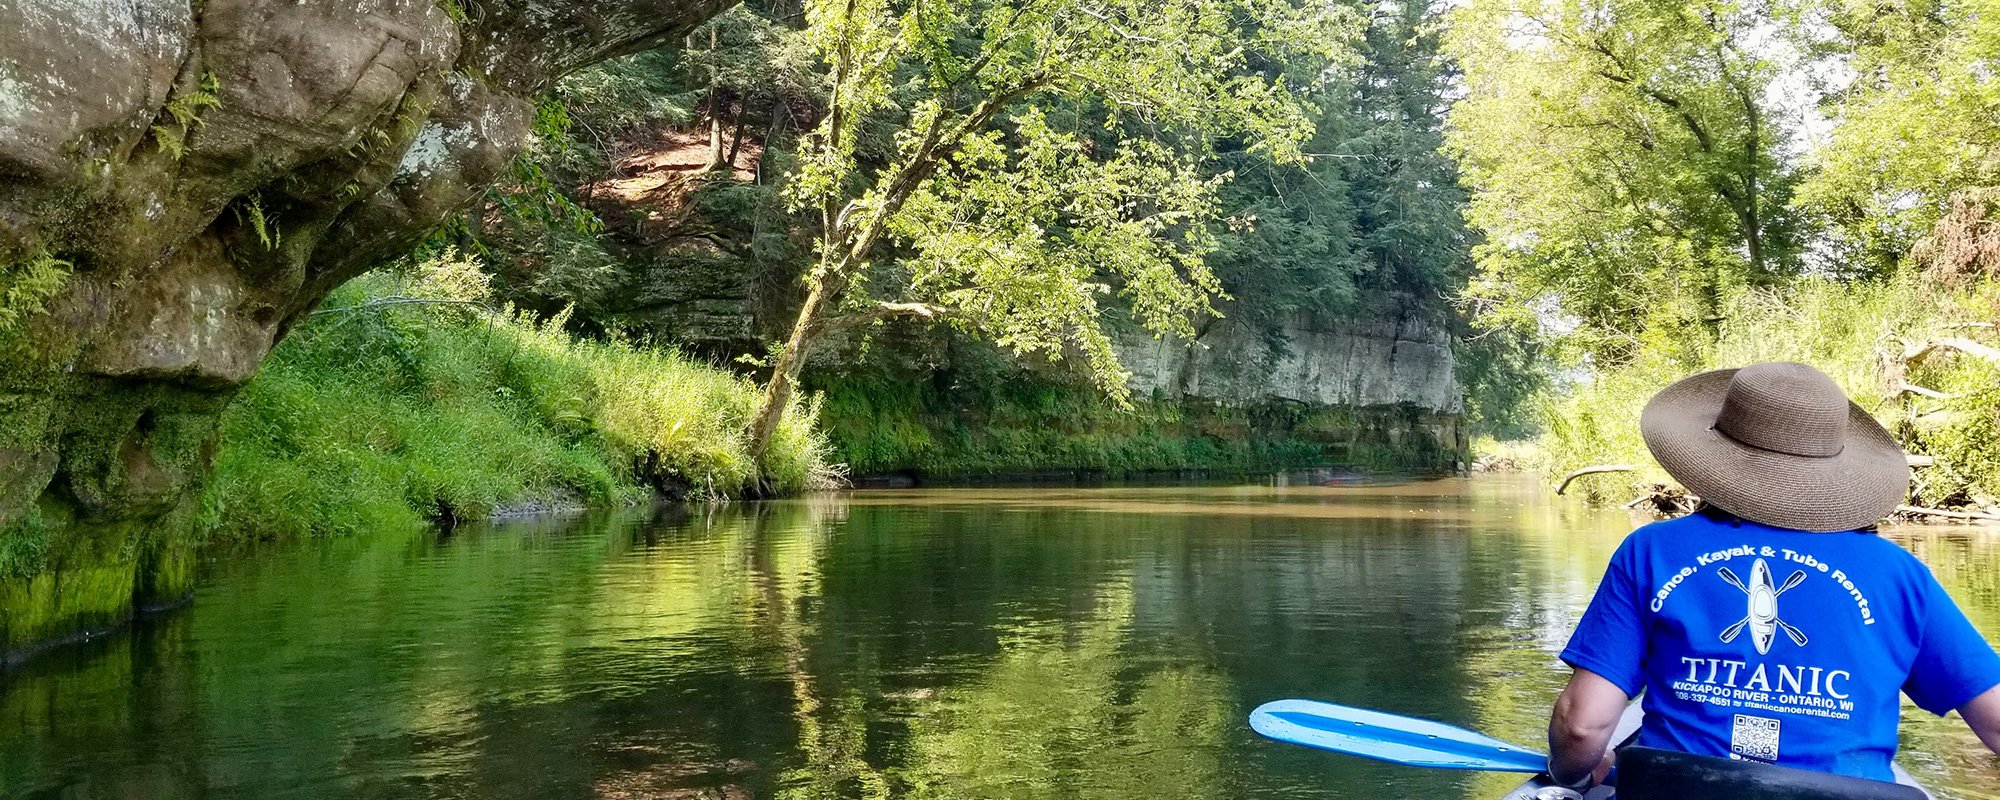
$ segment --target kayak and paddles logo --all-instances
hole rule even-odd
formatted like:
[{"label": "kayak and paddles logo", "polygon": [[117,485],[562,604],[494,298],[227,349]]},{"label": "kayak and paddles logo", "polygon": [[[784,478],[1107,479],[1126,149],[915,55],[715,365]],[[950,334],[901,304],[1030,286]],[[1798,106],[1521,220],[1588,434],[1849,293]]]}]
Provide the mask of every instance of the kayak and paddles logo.
[{"label": "kayak and paddles logo", "polygon": [[1752,644],[1760,655],[1768,653],[1780,629],[1798,646],[1805,646],[1808,640],[1805,634],[1796,627],[1784,621],[1778,614],[1778,598],[1804,581],[1807,575],[1804,570],[1795,571],[1780,585],[1774,587],[1769,566],[1762,557],[1753,562],[1748,585],[1726,566],[1717,568],[1719,576],[1747,595],[1747,611],[1744,617],[1721,632],[1719,638],[1725,644],[1733,642],[1747,627],[1750,632]]}]

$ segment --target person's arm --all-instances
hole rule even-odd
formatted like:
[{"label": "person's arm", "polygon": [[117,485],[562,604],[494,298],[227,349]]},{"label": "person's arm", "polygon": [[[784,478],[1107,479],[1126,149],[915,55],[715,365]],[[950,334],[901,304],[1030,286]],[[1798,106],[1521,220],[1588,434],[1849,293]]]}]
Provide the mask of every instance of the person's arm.
[{"label": "person's arm", "polygon": [[1589,670],[1577,668],[1557,701],[1549,723],[1550,775],[1555,781],[1566,786],[1578,786],[1588,777],[1594,783],[1602,781],[1612,762],[1609,751],[1614,730],[1630,699],[1624,691],[1607,679]]},{"label": "person's arm", "polygon": [[1955,709],[1990,751],[2000,755],[2000,657],[1935,579],[1927,573],[1928,582],[1920,644],[1903,689],[1918,706],[1942,717]]},{"label": "person's arm", "polygon": [[1958,711],[1965,722],[1977,735],[1989,750],[1996,754],[2000,754],[2000,685],[1991,688],[1959,707]]},{"label": "person's arm", "polygon": [[1601,781],[1610,763],[1606,755],[1610,739],[1629,699],[1644,690],[1643,666],[1646,648],[1645,602],[1638,586],[1640,540],[1654,527],[1650,526],[1628,537],[1613,555],[1598,586],[1560,658],[1574,670],[1551,715],[1549,729],[1551,777],[1573,788],[1591,777]]}]

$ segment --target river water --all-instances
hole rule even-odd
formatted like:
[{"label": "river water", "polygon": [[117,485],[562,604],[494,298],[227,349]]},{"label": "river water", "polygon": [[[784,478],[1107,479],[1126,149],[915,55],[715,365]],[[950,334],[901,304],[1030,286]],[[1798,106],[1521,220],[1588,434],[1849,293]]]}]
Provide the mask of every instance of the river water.
[{"label": "river water", "polygon": [[[1440,719],[1537,745],[1549,702],[1565,677],[1555,654],[1629,521],[1623,514],[1554,503],[1523,480],[1475,479],[1341,487],[1283,485],[870,491],[784,502],[548,519],[435,533],[409,532],[213,553],[194,605],[94,643],[62,648],[0,679],[0,796],[59,798],[863,798],[1496,798],[1513,779],[1389,766],[1260,741],[1243,723],[1248,710],[1268,698],[1313,697]],[[2000,641],[2000,532],[1901,528],[1889,534],[1924,557],[1989,638]],[[1906,712],[1904,763],[1947,798],[2000,797],[2000,767],[1957,722]]]}]

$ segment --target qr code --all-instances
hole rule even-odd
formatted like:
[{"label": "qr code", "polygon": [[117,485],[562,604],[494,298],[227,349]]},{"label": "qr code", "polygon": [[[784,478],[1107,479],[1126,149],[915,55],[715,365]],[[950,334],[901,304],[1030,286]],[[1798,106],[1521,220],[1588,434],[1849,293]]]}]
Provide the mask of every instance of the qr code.
[{"label": "qr code", "polygon": [[1772,762],[1778,760],[1780,737],[1780,720],[1738,714],[1734,716],[1731,746],[1732,752],[1740,757]]}]

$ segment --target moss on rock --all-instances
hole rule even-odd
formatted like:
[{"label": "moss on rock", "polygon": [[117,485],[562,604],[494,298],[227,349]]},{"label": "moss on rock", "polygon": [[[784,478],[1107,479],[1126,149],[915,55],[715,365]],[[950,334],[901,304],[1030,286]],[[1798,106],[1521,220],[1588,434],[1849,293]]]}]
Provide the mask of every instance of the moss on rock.
[{"label": "moss on rock", "polygon": [[[722,0],[647,0],[578,4],[488,0],[474,20],[431,3],[298,3],[254,0],[226,5],[42,3],[40,13],[0,15],[0,45],[15,79],[0,89],[0,272],[0,626],[0,651],[116,623],[134,607],[185,594],[198,498],[212,458],[217,418],[274,345],[338,285],[407,249],[441,220],[477,197],[529,139],[528,109],[554,74],[680,36],[725,7]],[[419,170],[405,157],[421,131],[439,131],[437,158]]]}]

